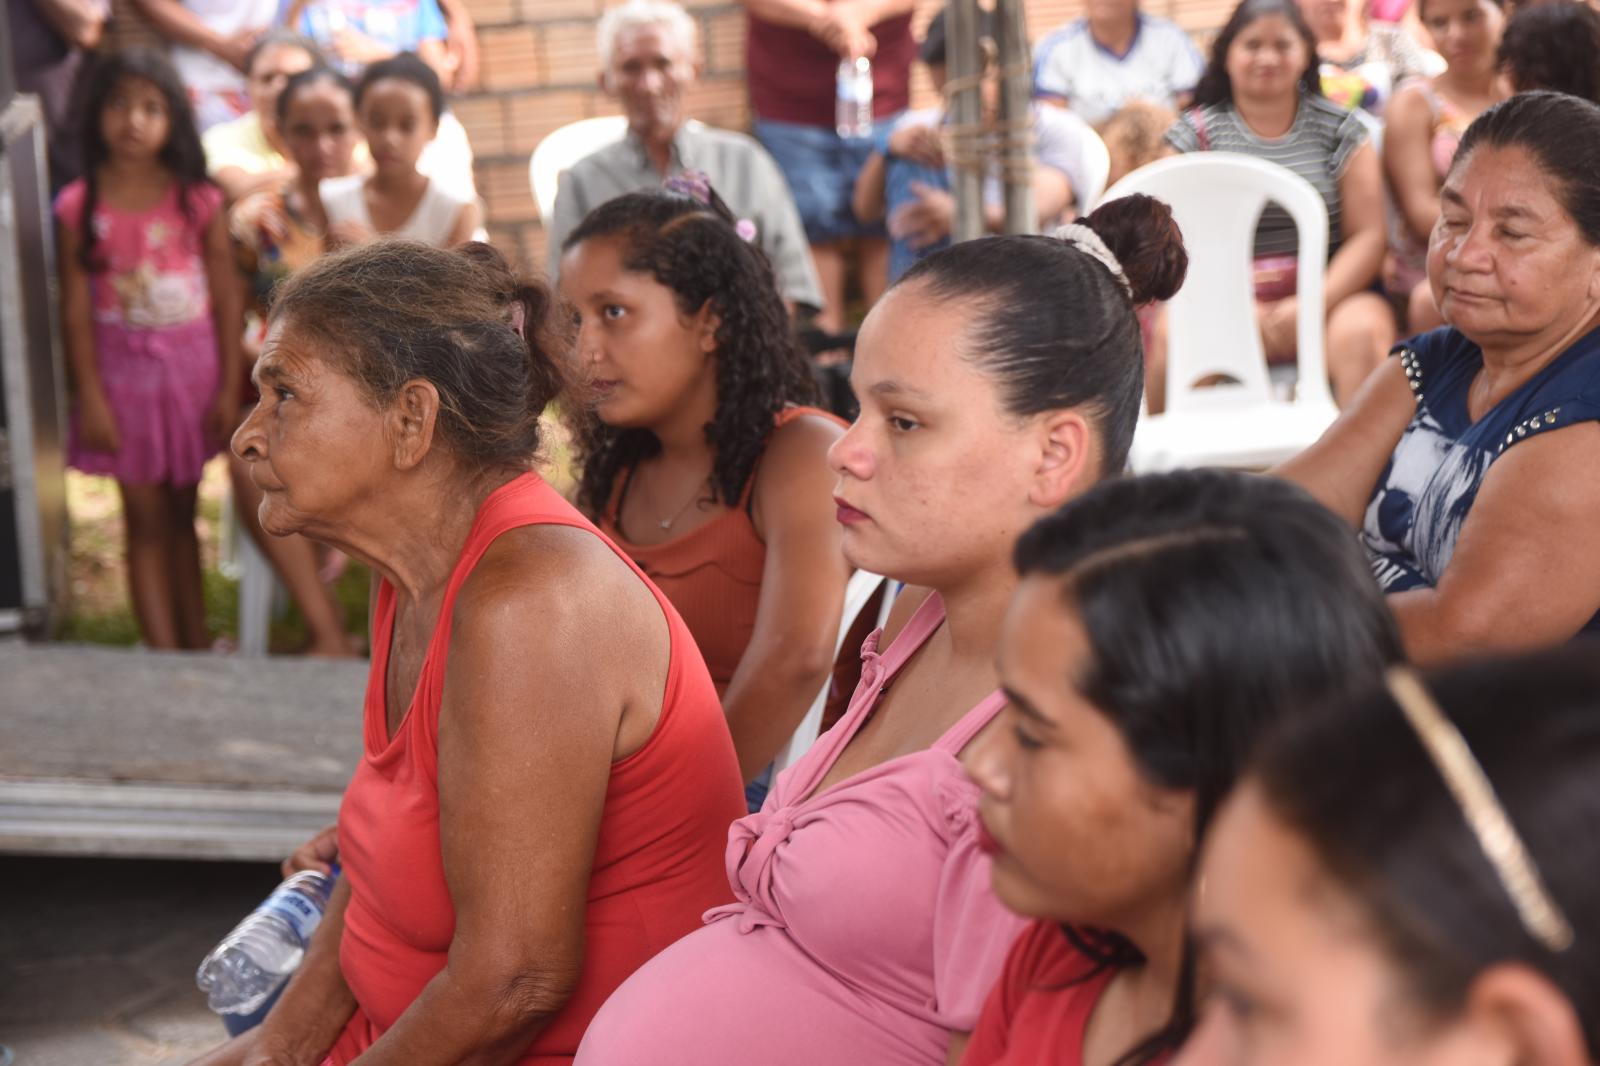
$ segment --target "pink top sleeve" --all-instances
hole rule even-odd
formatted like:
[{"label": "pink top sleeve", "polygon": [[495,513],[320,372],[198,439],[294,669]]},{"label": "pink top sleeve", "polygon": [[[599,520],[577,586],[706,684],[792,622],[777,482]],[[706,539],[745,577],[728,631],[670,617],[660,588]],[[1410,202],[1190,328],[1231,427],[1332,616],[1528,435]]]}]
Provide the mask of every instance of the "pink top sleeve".
[{"label": "pink top sleeve", "polygon": [[196,228],[203,233],[223,205],[225,197],[221,188],[209,182],[200,182],[185,188],[184,193],[192,210]]},{"label": "pink top sleeve", "polygon": [[69,183],[57,195],[54,206],[54,214],[59,222],[70,227],[76,232],[82,232],[82,216],[86,194],[86,186],[84,180],[80,178]]},{"label": "pink top sleeve", "polygon": [[943,802],[950,832],[948,852],[940,877],[934,916],[934,946],[935,1008],[947,1029],[963,1033],[973,1030],[986,999],[1001,974],[1010,948],[1029,921],[1005,909],[991,889],[991,860],[977,845],[976,785],[963,779],[942,782]]}]

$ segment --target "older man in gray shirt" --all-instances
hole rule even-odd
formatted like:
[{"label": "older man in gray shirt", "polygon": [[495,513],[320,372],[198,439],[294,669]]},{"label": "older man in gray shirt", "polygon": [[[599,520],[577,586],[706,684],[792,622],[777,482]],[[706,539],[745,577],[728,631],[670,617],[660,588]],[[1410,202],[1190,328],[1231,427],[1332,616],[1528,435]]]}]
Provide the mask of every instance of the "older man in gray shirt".
[{"label": "older man in gray shirt", "polygon": [[622,194],[661,187],[665,178],[685,170],[702,171],[736,216],[755,223],[758,242],[772,262],[783,299],[793,307],[821,308],[822,297],[800,218],[783,174],[765,150],[752,138],[741,133],[709,127],[686,117],[683,97],[698,76],[693,19],[671,0],[631,0],[603,15],[598,28],[602,87],[620,101],[629,123],[625,138],[580,160],[562,175],[548,232],[550,275],[557,277],[564,240],[593,208]]}]

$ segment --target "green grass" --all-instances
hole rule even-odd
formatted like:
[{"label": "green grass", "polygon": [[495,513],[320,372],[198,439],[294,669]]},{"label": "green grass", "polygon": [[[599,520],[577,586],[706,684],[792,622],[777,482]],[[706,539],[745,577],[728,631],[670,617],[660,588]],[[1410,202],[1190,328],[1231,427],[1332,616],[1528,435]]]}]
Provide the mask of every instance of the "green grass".
[{"label": "green grass", "polygon": [[[67,492],[71,529],[71,546],[68,565],[69,601],[57,631],[61,640],[131,647],[139,642],[139,631],[127,596],[120,504],[114,482],[68,470]],[[219,568],[221,512],[226,496],[227,472],[219,460],[208,466],[201,485],[196,524],[201,543],[203,591],[208,632],[213,640],[237,640],[239,584]],[[369,571],[352,561],[334,585],[334,593],[346,616],[346,631],[366,637]],[[297,653],[309,638],[299,609],[291,603],[273,619],[269,632],[269,650],[275,653]]]}]

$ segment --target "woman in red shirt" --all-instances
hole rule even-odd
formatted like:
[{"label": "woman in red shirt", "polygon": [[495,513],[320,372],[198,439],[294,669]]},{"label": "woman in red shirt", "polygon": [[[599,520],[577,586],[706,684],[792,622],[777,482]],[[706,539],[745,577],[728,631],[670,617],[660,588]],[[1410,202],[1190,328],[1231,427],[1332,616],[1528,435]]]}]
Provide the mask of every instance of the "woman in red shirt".
[{"label": "woman in red shirt", "polygon": [[593,210],[565,241],[560,281],[578,324],[577,356],[597,390],[590,425],[584,433],[577,503],[673,601],[700,648],[721,698],[754,810],[765,794],[764,771],[798,726],[833,666],[840,612],[850,571],[841,547],[826,451],[843,434],[839,419],[810,405],[817,392],[765,256],[699,172],[687,171],[669,181],[667,190],[622,195]]},{"label": "woman in red shirt", "polygon": [[269,533],[303,532],[366,562],[379,577],[372,628],[374,652],[364,711],[364,753],[341,806],[338,835],[344,873],[301,967],[264,1023],[204,1060],[211,1063],[527,1063],[569,1062],[589,1019],[616,986],[649,957],[698,925],[703,910],[732,898],[721,865],[727,825],[743,812],[734,752],[710,677],[687,629],[668,601],[616,547],[529,469],[540,444],[540,412],[561,393],[564,339],[553,330],[554,300],[544,288],[517,286],[497,254],[482,245],[455,253],[389,240],[317,261],[280,288],[256,376],[262,398],[233,440],[264,494],[261,523]]},{"label": "woman in red shirt", "polygon": [[1001,680],[1009,699],[1000,728],[984,735],[967,757],[968,772],[982,789],[979,810],[993,856],[992,883],[1001,902],[1036,921],[1019,939],[976,1024],[963,1064],[1128,1066],[1162,1060],[1185,1038],[1194,1020],[1195,973],[1185,929],[1190,876],[1198,843],[1258,737],[1268,725],[1318,697],[1370,681],[1400,655],[1397,631],[1360,548],[1336,518],[1299,490],[1257,475],[1191,471],[1106,482],[1033,527],[1019,542],[1015,557],[1022,580],[1009,608],[999,652]]}]

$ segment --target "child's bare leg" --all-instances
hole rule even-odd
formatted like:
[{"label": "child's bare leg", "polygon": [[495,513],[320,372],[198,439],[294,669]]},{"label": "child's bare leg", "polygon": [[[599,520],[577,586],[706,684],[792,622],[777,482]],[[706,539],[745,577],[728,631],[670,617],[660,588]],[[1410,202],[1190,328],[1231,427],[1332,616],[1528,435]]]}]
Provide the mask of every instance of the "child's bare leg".
[{"label": "child's bare leg", "polygon": [[196,486],[165,486],[170,532],[168,540],[173,602],[176,615],[178,636],[183,648],[194,650],[208,648],[210,643],[206,625],[199,545],[195,524],[195,513],[198,490]]},{"label": "child's bare leg", "polygon": [[165,486],[119,484],[124,518],[128,580],[133,610],[144,642],[149,648],[175,649],[181,646],[170,569],[171,554],[169,521],[170,515]]}]

